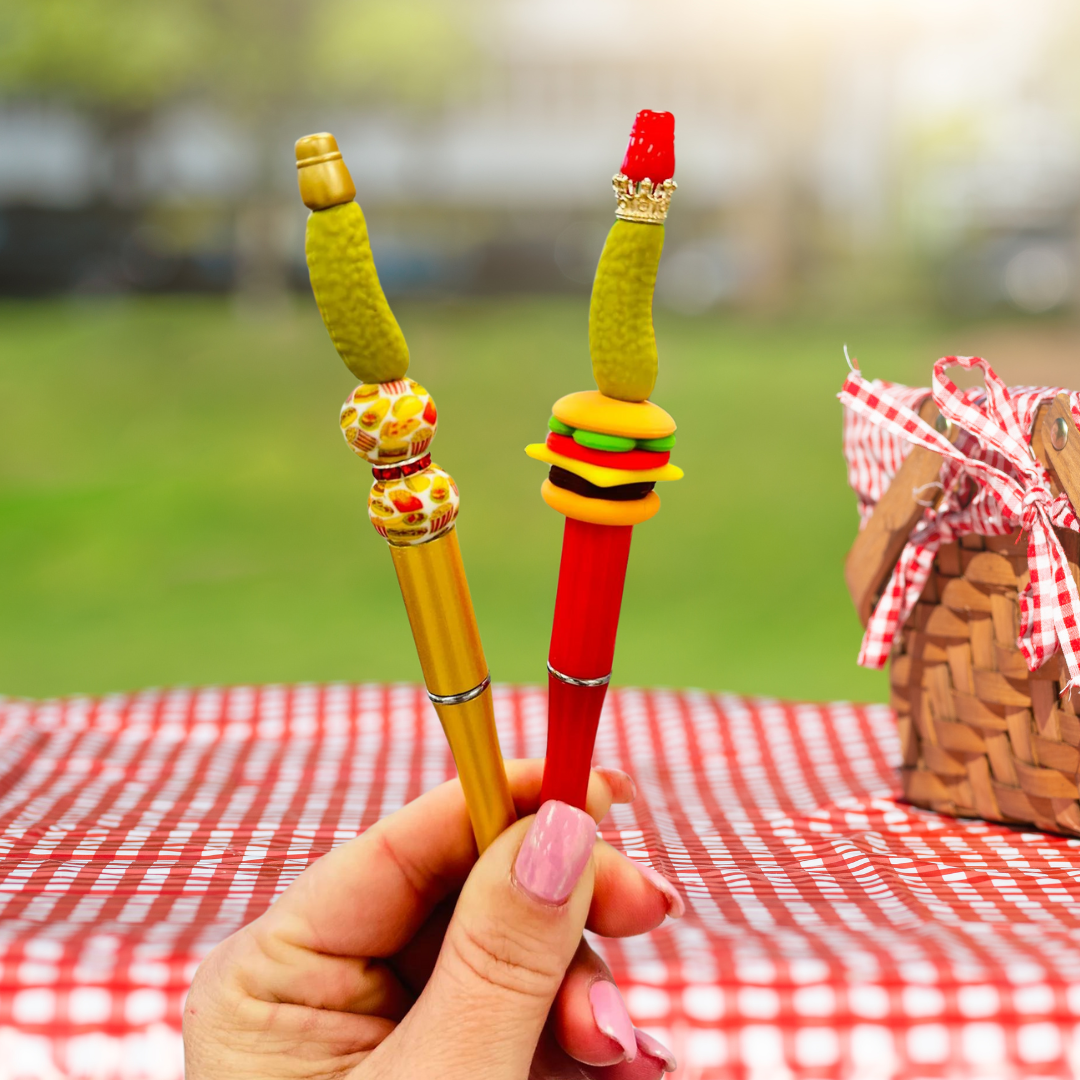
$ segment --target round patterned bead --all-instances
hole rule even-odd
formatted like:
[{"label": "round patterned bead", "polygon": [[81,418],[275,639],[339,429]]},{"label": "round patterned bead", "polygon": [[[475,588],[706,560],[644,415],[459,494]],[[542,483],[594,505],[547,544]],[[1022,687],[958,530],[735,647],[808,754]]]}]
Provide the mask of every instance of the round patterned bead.
[{"label": "round patterned bead", "polygon": [[437,430],[437,410],[434,402],[426,389],[412,379],[399,379],[391,382],[359,385],[341,408],[340,424],[344,437],[355,452],[372,464],[386,466],[409,460],[425,453],[430,446]]},{"label": "round patterned bead", "polygon": [[458,514],[460,500],[458,490],[452,477],[436,465],[430,465],[419,473],[396,479],[376,480],[371,489],[368,500],[369,517],[377,532],[392,544],[402,546],[421,544],[438,536],[453,525]]}]

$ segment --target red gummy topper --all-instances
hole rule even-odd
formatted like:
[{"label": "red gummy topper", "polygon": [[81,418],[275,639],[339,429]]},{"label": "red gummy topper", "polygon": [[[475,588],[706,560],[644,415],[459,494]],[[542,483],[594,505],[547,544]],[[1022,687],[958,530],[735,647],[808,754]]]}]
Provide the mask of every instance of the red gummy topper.
[{"label": "red gummy topper", "polygon": [[622,165],[621,172],[635,183],[648,178],[655,184],[671,178],[675,170],[674,139],[674,115],[669,112],[654,112],[650,110],[641,110],[636,116],[630,136],[630,140]]}]

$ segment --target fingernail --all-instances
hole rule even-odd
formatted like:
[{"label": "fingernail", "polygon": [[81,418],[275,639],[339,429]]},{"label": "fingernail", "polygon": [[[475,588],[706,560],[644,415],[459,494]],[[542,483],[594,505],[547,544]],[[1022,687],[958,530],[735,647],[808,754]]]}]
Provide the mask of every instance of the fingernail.
[{"label": "fingernail", "polygon": [[593,770],[605,779],[613,791],[626,786],[629,790],[628,802],[633,802],[637,796],[637,787],[635,782],[629,774],[620,769],[598,766]]},{"label": "fingernail", "polygon": [[674,919],[680,919],[685,913],[685,904],[680,894],[669,880],[655,870],[650,866],[636,860],[631,860],[640,872],[664,897],[667,903],[669,916]]},{"label": "fingernail", "polygon": [[635,1031],[620,993],[615,984],[601,978],[593,984],[589,991],[589,998],[595,1023],[598,1029],[622,1048],[626,1063],[635,1060],[638,1051],[635,1036]]},{"label": "fingernail", "polygon": [[638,1049],[640,1053],[657,1061],[661,1064],[665,1073],[673,1072],[677,1067],[677,1062],[673,1054],[661,1043],[640,1029],[634,1029]]},{"label": "fingernail", "polygon": [[588,862],[596,837],[596,824],[584,811],[552,799],[542,806],[529,828],[515,862],[515,880],[527,893],[544,903],[561,904],[568,898]]}]

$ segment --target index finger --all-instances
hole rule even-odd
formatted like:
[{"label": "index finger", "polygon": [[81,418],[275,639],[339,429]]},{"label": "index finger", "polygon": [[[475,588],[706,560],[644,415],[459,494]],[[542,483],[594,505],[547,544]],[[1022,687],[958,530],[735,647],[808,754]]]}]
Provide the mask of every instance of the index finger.
[{"label": "index finger", "polygon": [[[260,919],[261,930],[298,946],[329,955],[383,957],[393,955],[409,941],[440,901],[463,885],[478,855],[460,784],[455,779],[433,789],[368,829],[363,835],[336,848],[309,867]],[[613,801],[628,802],[633,796],[633,782],[618,770],[593,770],[589,781],[587,809],[597,822],[604,817]],[[538,809],[544,762],[539,759],[506,762],[507,775],[519,817]]]}]

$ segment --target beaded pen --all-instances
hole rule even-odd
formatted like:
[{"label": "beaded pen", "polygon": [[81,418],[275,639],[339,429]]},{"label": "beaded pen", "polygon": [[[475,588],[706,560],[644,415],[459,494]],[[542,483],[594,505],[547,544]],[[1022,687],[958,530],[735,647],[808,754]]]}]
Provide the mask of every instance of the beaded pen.
[{"label": "beaded pen", "polygon": [[589,337],[593,374],[599,390],[571,393],[555,403],[546,442],[526,447],[527,454],[551,466],[540,493],[549,506],[566,516],[548,665],[548,740],[541,799],[556,799],[584,808],[595,736],[610,677],[633,526],[651,518],[660,509],[655,482],[680,479],[683,472],[669,462],[676,424],[663,409],[649,401],[657,374],[657,353],[652,318],[652,299],[664,236],[664,222],[674,188],[674,116],[645,110],[637,114],[622,169],[613,179],[617,203],[616,216],[599,261],[590,304]]},{"label": "beaded pen", "polygon": [[363,213],[355,200],[355,187],[332,134],[319,133],[300,139],[295,148],[301,197],[309,210],[305,248],[313,292],[330,337],[349,370],[363,381],[341,408],[340,425],[349,446],[371,465],[375,479],[368,498],[368,515],[377,532],[388,542],[429,695],[448,739],[464,793],[478,848],[482,852],[516,817],[496,732],[490,682],[455,529],[460,496],[451,476],[432,462],[429,449],[437,429],[438,411],[427,389],[405,375],[410,361],[407,345],[378,280]]}]

